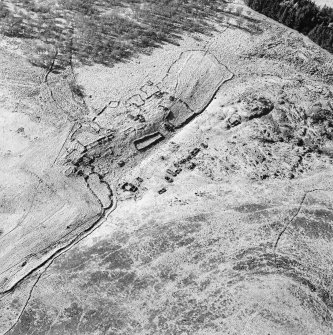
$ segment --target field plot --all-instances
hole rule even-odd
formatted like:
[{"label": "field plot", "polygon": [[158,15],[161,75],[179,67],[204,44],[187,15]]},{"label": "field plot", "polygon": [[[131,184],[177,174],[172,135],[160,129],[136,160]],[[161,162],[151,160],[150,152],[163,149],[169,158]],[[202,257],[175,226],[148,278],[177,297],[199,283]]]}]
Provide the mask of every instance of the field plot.
[{"label": "field plot", "polygon": [[[0,239],[0,292],[8,291],[38,265],[60,249],[69,241],[73,240],[98,219],[102,210],[99,201],[87,188],[83,179],[69,179],[64,175],[62,167],[56,166],[55,161],[71,127],[64,114],[75,111],[74,105],[68,101],[70,93],[62,94],[54,94],[52,101],[46,93],[49,89],[40,83],[41,71],[33,67],[21,57],[11,54],[6,50],[0,48],[0,122],[1,126],[0,143]],[[67,102],[67,110],[61,108],[60,99]],[[40,97],[40,106],[35,99],[36,95]],[[72,118],[68,113],[68,119]]]},{"label": "field plot", "polygon": [[222,83],[227,79],[232,78],[232,74],[211,54],[200,51],[189,51],[181,54],[180,58],[172,65],[162,85],[164,90],[170,93],[173,100],[168,107],[170,112],[168,120],[177,128],[183,125],[191,117],[202,112],[212,99]]}]

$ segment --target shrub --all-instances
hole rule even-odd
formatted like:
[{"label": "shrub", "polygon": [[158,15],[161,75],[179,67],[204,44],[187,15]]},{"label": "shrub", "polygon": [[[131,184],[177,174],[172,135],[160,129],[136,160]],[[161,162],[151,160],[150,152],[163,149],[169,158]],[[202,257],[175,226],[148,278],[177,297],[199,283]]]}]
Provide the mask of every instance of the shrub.
[{"label": "shrub", "polygon": [[72,93],[81,98],[83,98],[85,97],[84,88],[82,85],[76,84],[78,83],[74,80],[71,80],[69,83],[70,88]]},{"label": "shrub", "polygon": [[313,123],[316,124],[321,124],[325,122],[328,122],[330,127],[331,126],[333,125],[333,116],[331,111],[325,110],[320,110],[312,115],[311,118]]}]

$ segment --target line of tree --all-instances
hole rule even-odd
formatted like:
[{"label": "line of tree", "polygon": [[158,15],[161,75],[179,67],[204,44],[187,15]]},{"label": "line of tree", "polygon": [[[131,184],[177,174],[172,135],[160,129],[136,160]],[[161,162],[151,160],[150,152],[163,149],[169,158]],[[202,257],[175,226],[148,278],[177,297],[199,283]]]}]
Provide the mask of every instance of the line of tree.
[{"label": "line of tree", "polygon": [[333,53],[333,9],[326,6],[322,8],[318,7],[313,1],[309,0],[247,0],[248,6],[257,11],[286,25],[287,26],[298,31],[307,36],[321,47]]}]

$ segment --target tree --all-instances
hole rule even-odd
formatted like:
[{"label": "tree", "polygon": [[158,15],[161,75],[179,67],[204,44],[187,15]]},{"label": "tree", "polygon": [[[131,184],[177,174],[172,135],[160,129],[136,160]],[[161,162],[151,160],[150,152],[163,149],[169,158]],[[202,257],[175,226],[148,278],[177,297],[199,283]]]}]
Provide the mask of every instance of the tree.
[{"label": "tree", "polygon": [[311,1],[307,0],[248,0],[248,5],[252,8],[272,18],[276,19],[280,22],[305,34],[316,43],[327,50],[333,53],[333,9],[326,6],[320,8]]}]

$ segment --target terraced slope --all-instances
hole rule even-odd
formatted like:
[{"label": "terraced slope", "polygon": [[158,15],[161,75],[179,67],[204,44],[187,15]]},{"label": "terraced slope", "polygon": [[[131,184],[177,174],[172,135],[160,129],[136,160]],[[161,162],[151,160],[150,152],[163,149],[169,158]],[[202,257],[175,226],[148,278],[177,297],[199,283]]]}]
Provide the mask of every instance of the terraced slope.
[{"label": "terraced slope", "polygon": [[[109,68],[99,65],[71,68],[60,74],[46,73],[29,65],[21,51],[29,47],[29,42],[4,38],[1,47],[1,116],[4,139],[1,143],[1,211],[0,284],[0,333],[11,335],[48,334],[332,334],[332,194],[333,114],[331,76],[332,57],[305,38],[250,11],[247,16],[257,21],[264,33],[256,36],[229,23],[209,36],[185,36],[179,46],[169,44],[137,59]],[[84,95],[72,93],[73,84],[83,87]],[[244,5],[229,5],[235,11]]]}]

